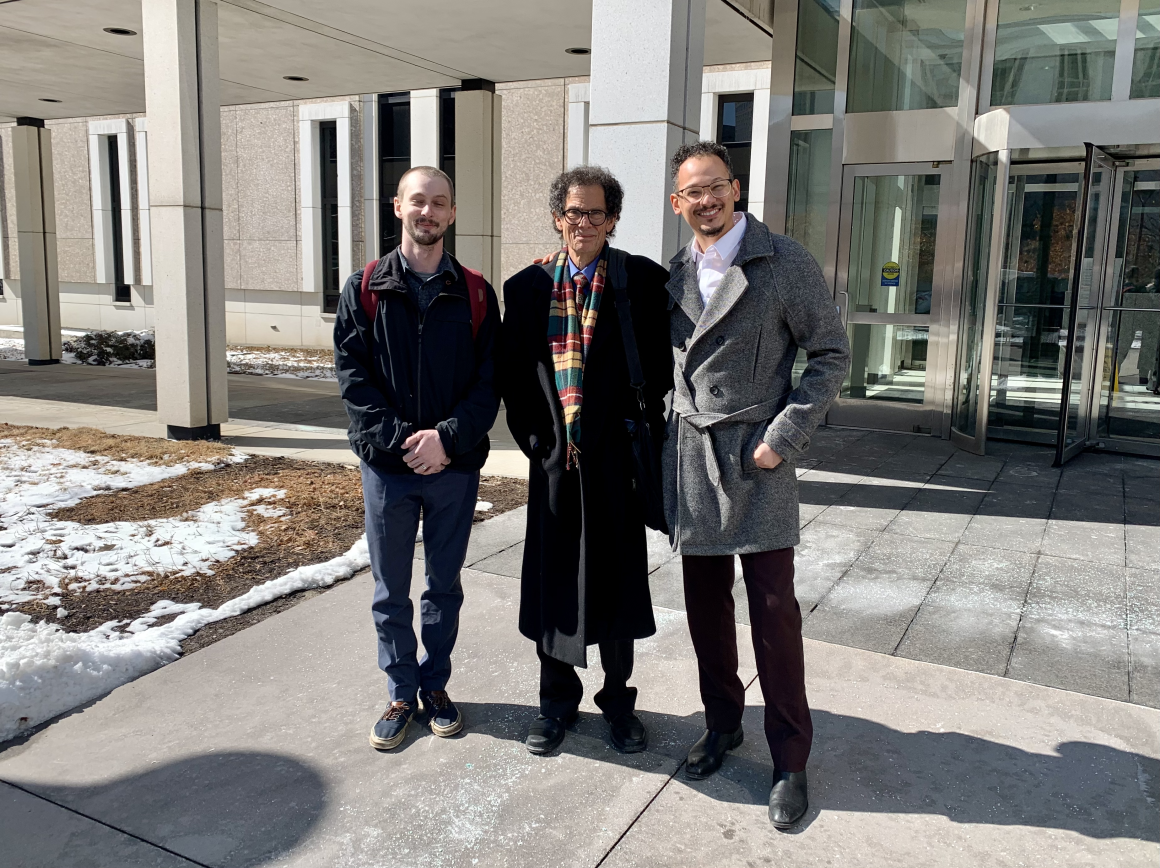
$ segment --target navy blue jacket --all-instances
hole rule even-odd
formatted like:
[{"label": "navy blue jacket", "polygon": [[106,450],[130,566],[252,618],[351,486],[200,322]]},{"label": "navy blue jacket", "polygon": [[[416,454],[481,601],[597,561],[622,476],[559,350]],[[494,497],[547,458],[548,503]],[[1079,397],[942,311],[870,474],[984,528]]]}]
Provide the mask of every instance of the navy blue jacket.
[{"label": "navy blue jacket", "polygon": [[353,452],[369,464],[387,473],[412,473],[403,460],[403,442],[417,430],[437,429],[453,470],[480,470],[489,452],[488,432],[497,418],[499,399],[494,382],[494,358],[500,323],[499,304],[493,288],[487,285],[487,314],[473,340],[469,293],[461,266],[452,258],[457,280],[445,279],[445,286],[423,315],[407,290],[398,248],[377,262],[368,286],[381,294],[374,323],[370,323],[360,303],[361,271],[349,276],[340,296],[334,331],[335,362],[341,393],[350,421],[348,435]]}]

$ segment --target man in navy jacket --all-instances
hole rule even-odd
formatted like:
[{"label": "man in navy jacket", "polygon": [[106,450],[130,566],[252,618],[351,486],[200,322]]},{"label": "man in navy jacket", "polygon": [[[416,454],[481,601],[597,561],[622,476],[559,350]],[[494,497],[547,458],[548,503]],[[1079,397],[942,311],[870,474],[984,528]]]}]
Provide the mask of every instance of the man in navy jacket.
[{"label": "man in navy jacket", "polygon": [[[443,236],[455,218],[454,187],[448,175],[433,167],[413,167],[401,178],[393,206],[404,227],[402,243],[374,265],[364,291],[362,271],[348,278],[340,297],[335,326],[335,359],[341,394],[350,419],[348,434],[352,450],[360,457],[369,553],[376,584],[372,612],[378,636],[380,666],[387,673],[390,704],[369,735],[372,746],[385,751],[401,744],[420,700],[435,735],[450,736],[462,729],[463,717],[446,692],[463,595],[460,579],[476,503],[480,472],[489,452],[488,432],[496,419],[499,401],[493,382],[493,359],[500,321],[498,301],[490,285],[486,285],[486,313],[474,318],[465,269],[443,248]],[[421,513],[427,581],[420,608],[424,657],[419,661],[409,593],[413,555]]]}]

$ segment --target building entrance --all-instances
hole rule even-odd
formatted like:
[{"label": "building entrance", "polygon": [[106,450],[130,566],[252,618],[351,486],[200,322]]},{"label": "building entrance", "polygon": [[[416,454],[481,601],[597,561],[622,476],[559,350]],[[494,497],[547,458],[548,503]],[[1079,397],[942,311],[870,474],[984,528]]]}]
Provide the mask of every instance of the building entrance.
[{"label": "building entrance", "polygon": [[1090,445],[1160,455],[1160,289],[1156,286],[1160,254],[1160,160],[1118,160],[1098,147],[1088,146],[1084,162],[1007,164],[1008,153],[979,161],[974,194],[972,253],[960,332],[959,391],[952,436],[966,447],[982,453],[986,438],[1038,442],[1054,446],[1060,465]]},{"label": "building entrance", "polygon": [[940,224],[941,216],[953,210],[947,206],[948,189],[942,168],[924,163],[848,166],[843,183],[843,204],[839,235],[837,301],[849,335],[852,354],[851,370],[827,421],[832,424],[938,434],[944,399],[940,367],[942,289],[947,286],[947,232]]}]

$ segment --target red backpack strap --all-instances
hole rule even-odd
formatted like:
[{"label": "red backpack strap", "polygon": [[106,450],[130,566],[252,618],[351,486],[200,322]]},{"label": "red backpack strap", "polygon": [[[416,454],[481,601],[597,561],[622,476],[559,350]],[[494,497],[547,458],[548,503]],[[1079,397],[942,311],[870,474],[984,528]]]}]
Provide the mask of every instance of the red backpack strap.
[{"label": "red backpack strap", "polygon": [[477,337],[479,330],[487,312],[486,280],[480,272],[461,265],[466,280],[471,308],[473,338]]},{"label": "red backpack strap", "polygon": [[373,334],[373,324],[379,300],[379,293],[370,290],[369,285],[370,277],[379,260],[375,260],[366,264],[362,277],[360,293],[360,304],[372,326]]}]

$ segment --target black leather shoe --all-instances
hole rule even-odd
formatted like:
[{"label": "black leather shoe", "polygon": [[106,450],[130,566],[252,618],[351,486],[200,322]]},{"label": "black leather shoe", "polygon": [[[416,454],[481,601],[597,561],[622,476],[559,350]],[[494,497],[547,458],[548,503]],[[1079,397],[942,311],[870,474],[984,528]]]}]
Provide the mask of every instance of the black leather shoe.
[{"label": "black leather shoe", "polygon": [[788,830],[797,824],[803,817],[808,809],[807,782],[806,771],[775,773],[769,804],[769,818],[774,827],[780,830]]},{"label": "black leather shoe", "polygon": [[719,770],[727,752],[740,746],[743,741],[743,729],[739,726],[737,730],[731,733],[725,733],[706,730],[704,734],[690,749],[686,764],[686,774],[689,779],[699,780],[709,777]]},{"label": "black leather shoe", "polygon": [[648,733],[642,721],[632,712],[625,712],[609,720],[610,730],[610,740],[614,748],[622,753],[634,753],[646,750],[648,742]]},{"label": "black leather shoe", "polygon": [[565,718],[557,718],[547,717],[541,714],[530,725],[526,743],[526,747],[530,753],[538,755],[550,753],[559,747],[564,740],[567,728],[577,721],[578,714],[574,712]]}]

